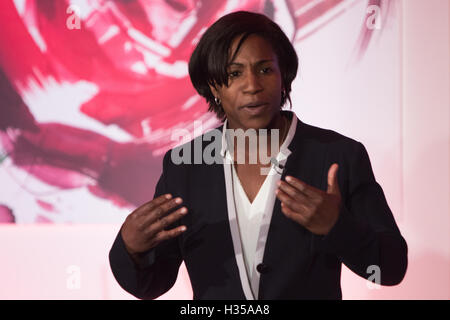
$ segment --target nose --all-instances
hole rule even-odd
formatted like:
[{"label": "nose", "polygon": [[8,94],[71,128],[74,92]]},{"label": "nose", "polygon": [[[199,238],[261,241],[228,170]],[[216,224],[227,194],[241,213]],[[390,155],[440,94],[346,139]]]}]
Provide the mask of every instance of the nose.
[{"label": "nose", "polygon": [[254,72],[248,72],[246,78],[244,91],[245,93],[254,94],[259,92],[263,90],[262,84],[261,84],[259,76]]}]

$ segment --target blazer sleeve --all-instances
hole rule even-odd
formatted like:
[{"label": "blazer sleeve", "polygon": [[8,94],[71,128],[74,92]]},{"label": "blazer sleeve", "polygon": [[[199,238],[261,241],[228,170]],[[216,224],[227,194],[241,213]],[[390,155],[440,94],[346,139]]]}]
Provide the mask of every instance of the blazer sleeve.
[{"label": "blazer sleeve", "polygon": [[348,186],[346,199],[343,198],[343,202],[339,217],[336,223],[327,235],[320,238],[321,246],[325,251],[337,255],[347,267],[357,274],[366,279],[371,276],[375,266],[380,272],[380,285],[395,285],[400,283],[404,277],[407,267],[407,245],[397,226],[382,189],[375,179],[367,151],[361,143],[356,142],[355,151],[351,153],[348,165],[348,172],[346,177]]},{"label": "blazer sleeve", "polygon": [[[115,278],[122,288],[139,299],[154,299],[165,293],[174,285],[182,259],[177,239],[175,238],[162,242],[156,247],[142,254],[137,262],[133,260],[126,249],[121,234],[120,230],[109,253],[109,260],[112,272]],[[158,181],[155,189],[154,198],[169,192],[167,183],[170,155],[170,149],[165,155],[163,161],[163,171]],[[175,225],[171,225],[169,228],[175,227]],[[178,207],[172,210],[176,210]]]}]

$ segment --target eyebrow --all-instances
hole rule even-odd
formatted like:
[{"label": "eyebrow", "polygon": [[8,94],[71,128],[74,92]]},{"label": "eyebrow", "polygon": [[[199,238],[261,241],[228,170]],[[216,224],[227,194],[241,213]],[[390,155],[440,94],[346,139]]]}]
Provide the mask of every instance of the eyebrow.
[{"label": "eyebrow", "polygon": [[[267,62],[272,62],[275,60],[273,59],[263,59],[265,60],[260,60],[255,63],[254,65],[259,65],[263,64]],[[241,67],[245,65],[240,63],[234,62],[232,62],[228,64],[227,67],[230,67],[234,65],[234,66],[238,66]]]}]

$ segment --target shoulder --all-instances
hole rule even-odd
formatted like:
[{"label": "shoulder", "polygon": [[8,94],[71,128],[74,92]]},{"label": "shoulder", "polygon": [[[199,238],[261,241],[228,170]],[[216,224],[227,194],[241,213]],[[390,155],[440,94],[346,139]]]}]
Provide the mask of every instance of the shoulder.
[{"label": "shoulder", "polygon": [[339,164],[338,178],[342,183],[342,190],[354,190],[358,185],[375,182],[375,178],[368,152],[362,143],[354,139],[332,130],[318,127],[303,123],[298,139],[301,141],[299,145],[306,146],[303,150],[307,150],[308,155],[302,152],[299,153],[310,157],[316,161],[321,161],[322,165],[325,169],[324,173],[328,172],[328,168],[334,163]]},{"label": "shoulder", "polygon": [[174,164],[178,167],[184,167],[184,165],[197,164],[203,163],[206,151],[206,147],[208,147],[208,159],[211,157],[215,159],[220,154],[220,150],[222,146],[222,135],[223,125],[207,130],[202,134],[195,137],[183,137],[184,140],[174,147],[170,149],[165,153],[163,162],[168,166]]},{"label": "shoulder", "polygon": [[352,138],[330,129],[320,128],[322,127],[315,126],[299,121],[297,126],[298,134],[296,134],[294,138],[303,141],[308,144],[313,145],[320,147],[326,148],[330,152],[356,153],[361,151],[364,147],[362,143]]}]

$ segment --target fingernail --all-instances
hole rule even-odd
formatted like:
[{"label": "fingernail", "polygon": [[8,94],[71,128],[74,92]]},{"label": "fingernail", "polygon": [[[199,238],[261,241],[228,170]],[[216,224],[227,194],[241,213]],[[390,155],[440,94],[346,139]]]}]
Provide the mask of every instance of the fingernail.
[{"label": "fingernail", "polygon": [[165,197],[167,199],[171,199],[172,197],[172,195],[170,194],[166,194]]},{"label": "fingernail", "polygon": [[182,199],[181,198],[177,198],[176,197],[175,202],[178,204],[182,203]]},{"label": "fingernail", "polygon": [[183,225],[180,229],[180,231],[185,231],[186,229],[185,225],[184,227]]},{"label": "fingernail", "polygon": [[286,176],[286,179],[285,177],[286,181],[290,181],[288,182],[292,181],[292,178],[290,176]]},{"label": "fingernail", "polygon": [[180,213],[184,214],[187,213],[187,209],[188,208],[184,207],[180,210]]}]

